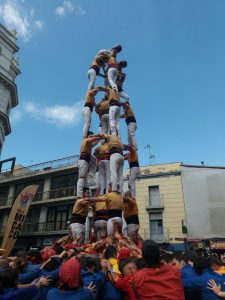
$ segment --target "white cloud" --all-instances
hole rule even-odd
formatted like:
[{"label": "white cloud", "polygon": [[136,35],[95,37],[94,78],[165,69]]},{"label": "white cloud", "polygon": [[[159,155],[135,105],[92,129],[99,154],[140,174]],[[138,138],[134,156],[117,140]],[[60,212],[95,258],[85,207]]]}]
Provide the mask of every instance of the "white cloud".
[{"label": "white cloud", "polygon": [[79,14],[81,15],[85,15],[86,12],[85,11],[83,8],[73,2],[68,0],[64,0],[61,6],[57,7],[55,11],[56,15],[60,17],[64,17],[66,14],[71,13],[74,11]]},{"label": "white cloud", "polygon": [[64,6],[69,12],[73,12],[74,10],[74,5],[71,3],[73,2],[71,2],[67,0],[68,1],[64,1]]},{"label": "white cloud", "polygon": [[35,104],[31,102],[27,102],[24,106],[24,108],[25,112],[30,113],[34,113],[38,111],[38,109],[36,105],[37,104]]},{"label": "white cloud", "polygon": [[60,16],[61,17],[65,15],[65,9],[62,7],[57,7],[55,11],[56,15]]},{"label": "white cloud", "polygon": [[21,5],[23,1],[19,2],[18,0],[4,0],[6,1],[1,1],[0,8],[0,19],[1,17],[3,23],[9,30],[16,29],[18,36],[22,37],[24,41],[28,41],[31,37],[35,28],[41,29],[43,26],[43,22],[39,20],[37,21],[34,20],[35,11],[34,7],[28,11],[24,9]]},{"label": "white cloud", "polygon": [[42,29],[44,25],[44,22],[40,20],[35,20],[35,24],[38,29]]},{"label": "white cloud", "polygon": [[56,125],[59,127],[69,126],[73,126],[80,122],[82,114],[82,101],[80,101],[71,106],[67,105],[62,105],[42,106],[38,105],[32,102],[28,102],[22,105],[21,107],[23,111],[24,114],[28,114],[30,116],[34,119],[44,122]]}]

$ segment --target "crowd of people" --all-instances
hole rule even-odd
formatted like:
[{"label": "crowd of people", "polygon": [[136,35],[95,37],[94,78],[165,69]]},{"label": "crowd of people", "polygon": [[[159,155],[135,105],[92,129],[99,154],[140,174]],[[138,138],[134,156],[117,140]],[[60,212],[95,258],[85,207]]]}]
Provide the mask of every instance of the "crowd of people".
[{"label": "crowd of people", "polygon": [[172,253],[161,249],[158,244],[150,240],[143,241],[139,238],[137,245],[129,239],[117,233],[113,236],[102,239],[96,242],[79,246],[75,240],[69,235],[58,240],[51,246],[46,247],[41,250],[31,249],[27,253],[23,250],[18,251],[14,257],[4,257],[4,249],[0,249],[0,299],[9,300],[64,300],[68,299],[87,300],[129,300],[150,299],[159,300],[163,299],[172,300],[213,300],[225,298],[225,265],[223,260],[216,254],[205,257],[193,251]]}]

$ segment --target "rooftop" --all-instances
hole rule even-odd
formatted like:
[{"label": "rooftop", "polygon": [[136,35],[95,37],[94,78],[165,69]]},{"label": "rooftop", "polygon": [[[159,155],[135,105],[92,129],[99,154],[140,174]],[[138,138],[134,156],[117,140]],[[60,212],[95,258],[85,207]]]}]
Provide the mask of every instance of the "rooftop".
[{"label": "rooftop", "polygon": [[75,156],[70,156],[68,157],[50,161],[32,165],[28,166],[25,167],[20,165],[16,165],[13,171],[12,171],[8,169],[2,170],[1,174],[0,175],[0,183],[8,180],[17,179],[23,177],[27,177],[27,175],[35,175],[40,174],[44,172],[51,172],[62,168],[77,167],[78,165],[79,156],[77,155],[73,155]]}]

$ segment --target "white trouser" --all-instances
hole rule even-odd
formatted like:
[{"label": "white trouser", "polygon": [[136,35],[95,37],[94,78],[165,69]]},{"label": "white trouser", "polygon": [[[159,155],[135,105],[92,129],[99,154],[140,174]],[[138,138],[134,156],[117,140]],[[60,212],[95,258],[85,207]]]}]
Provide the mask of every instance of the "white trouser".
[{"label": "white trouser", "polygon": [[91,115],[92,113],[90,108],[88,107],[83,107],[83,111],[82,109],[84,121],[83,130],[83,137],[87,137],[87,134],[90,128],[91,124]]},{"label": "white trouser", "polygon": [[102,134],[109,134],[110,132],[109,116],[109,114],[103,114],[101,118],[102,132]]},{"label": "white trouser", "polygon": [[121,91],[122,92],[119,92],[120,97],[121,97],[127,101],[125,102],[129,102],[129,97],[125,92]]},{"label": "white trouser", "polygon": [[85,234],[85,226],[84,224],[76,223],[72,223],[71,225],[70,223],[70,228],[72,235],[75,240],[75,238],[79,241],[79,245],[83,245],[84,244]]},{"label": "white trouser", "polygon": [[102,220],[98,220],[96,221],[95,221],[93,225],[96,237],[96,239],[97,241],[107,236],[107,221]]},{"label": "white trouser", "polygon": [[[99,163],[99,179],[100,195],[104,195],[102,194],[108,193],[108,189],[110,182],[111,184],[111,179],[110,164],[109,160],[101,160]],[[106,192],[105,191],[106,189]]]},{"label": "white trouser", "polygon": [[91,68],[88,70],[87,76],[88,74],[89,83],[88,87],[88,91],[94,88],[95,83],[97,74],[96,73],[95,69]]},{"label": "white trouser", "polygon": [[83,195],[83,189],[86,183],[89,167],[89,163],[85,160],[79,160],[78,164],[79,168],[79,172],[77,184],[77,197],[82,197]]},{"label": "white trouser", "polygon": [[130,169],[129,182],[130,183],[128,183],[131,194],[131,197],[134,198],[136,197],[136,188],[135,183],[136,179],[138,176],[140,172],[140,168],[138,167],[133,167]]},{"label": "white trouser", "polygon": [[110,156],[110,167],[111,175],[112,191],[117,191],[121,193],[123,192],[123,175],[124,157],[119,153],[115,153]]},{"label": "white trouser", "polygon": [[112,105],[114,106],[110,106],[109,111],[109,116],[110,130],[112,135],[116,135],[120,138],[121,137],[120,130],[119,122],[120,120],[120,107],[116,105]]},{"label": "white trouser", "polygon": [[109,69],[107,74],[108,76],[108,81],[110,86],[117,91],[118,91],[117,84],[116,86],[116,82],[118,75],[118,70],[116,68],[112,67],[110,68]]},{"label": "white trouser", "polygon": [[137,224],[128,224],[127,227],[127,233],[128,237],[132,239],[136,236],[137,236],[139,229],[140,226]]},{"label": "white trouser", "polygon": [[121,232],[122,230],[122,228],[123,222],[121,217],[113,217],[115,218],[110,218],[107,223],[107,233],[108,235],[112,235],[114,232],[114,223],[117,223],[119,225],[120,229]]},{"label": "white trouser", "polygon": [[99,189],[100,187],[100,183],[99,178],[100,180],[99,176],[99,172],[96,172],[95,176],[96,188]]},{"label": "white trouser", "polygon": [[134,122],[132,122],[127,125],[128,133],[128,144],[134,146],[134,147],[137,151],[138,148],[135,135],[135,132],[137,128],[137,124]]}]

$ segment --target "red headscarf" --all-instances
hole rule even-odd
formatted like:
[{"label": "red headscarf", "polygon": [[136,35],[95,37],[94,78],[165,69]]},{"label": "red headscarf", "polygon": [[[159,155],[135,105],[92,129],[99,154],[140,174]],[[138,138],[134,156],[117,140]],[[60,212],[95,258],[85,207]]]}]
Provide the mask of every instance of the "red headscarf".
[{"label": "red headscarf", "polygon": [[118,258],[118,260],[124,259],[128,259],[130,257],[130,253],[129,249],[125,248],[122,248],[119,253]]},{"label": "red headscarf", "polygon": [[76,288],[80,286],[81,279],[80,272],[80,265],[76,258],[71,258],[64,263],[62,264],[61,269],[59,275],[59,286],[60,290],[67,290]]},{"label": "red headscarf", "polygon": [[41,250],[41,255],[44,262],[46,261],[52,256],[56,255],[56,254],[55,250],[49,247],[45,247],[45,248]]},{"label": "red headscarf", "polygon": [[76,245],[74,244],[68,244],[63,248],[67,251],[71,249],[76,249]]}]

